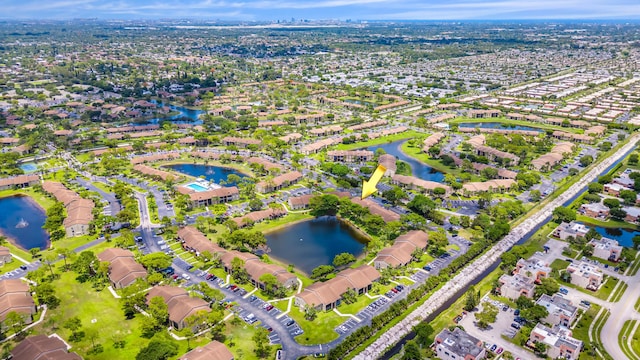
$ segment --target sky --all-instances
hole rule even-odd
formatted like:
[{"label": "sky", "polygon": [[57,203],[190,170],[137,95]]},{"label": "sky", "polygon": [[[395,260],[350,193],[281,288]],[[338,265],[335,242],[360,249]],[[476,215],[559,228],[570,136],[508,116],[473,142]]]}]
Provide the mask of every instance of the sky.
[{"label": "sky", "polygon": [[640,19],[640,0],[634,0],[0,0],[0,19],[69,19],[76,18],[131,19],[188,18],[253,21],[302,19],[319,20],[325,19],[354,20],[458,20],[559,19]]}]

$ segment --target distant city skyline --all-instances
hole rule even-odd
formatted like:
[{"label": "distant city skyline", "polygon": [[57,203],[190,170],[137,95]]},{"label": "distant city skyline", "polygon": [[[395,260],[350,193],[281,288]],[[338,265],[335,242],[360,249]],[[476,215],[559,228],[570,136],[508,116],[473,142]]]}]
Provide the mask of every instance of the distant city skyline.
[{"label": "distant city skyline", "polygon": [[360,20],[498,20],[521,19],[543,20],[566,19],[640,19],[640,2],[636,0],[534,0],[527,1],[515,0],[313,0],[130,0],[3,0],[1,19],[69,19],[81,17],[105,19],[136,19],[189,18],[256,21],[304,19],[317,20],[332,19],[343,20],[347,19]]}]

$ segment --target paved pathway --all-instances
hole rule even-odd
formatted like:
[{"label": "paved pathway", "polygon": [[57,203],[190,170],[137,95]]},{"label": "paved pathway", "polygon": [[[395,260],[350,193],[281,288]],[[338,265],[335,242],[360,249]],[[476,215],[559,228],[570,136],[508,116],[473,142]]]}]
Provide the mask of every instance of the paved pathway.
[{"label": "paved pathway", "polygon": [[[605,159],[593,168],[566,191],[549,202],[538,211],[511,230],[509,234],[454,277],[415,310],[353,358],[359,360],[375,359],[384,354],[386,349],[392,346],[412,331],[413,327],[423,320],[426,316],[437,310],[460,290],[464,288],[493,264],[499,260],[500,256],[538,226],[545,223],[556,207],[561,206],[577,194],[600,175],[605,169],[612,165],[633,148],[640,137],[639,133],[629,137],[629,142],[624,145],[610,157]],[[640,287],[635,287],[634,293],[640,294]],[[633,305],[638,297],[637,295],[631,303]],[[603,343],[612,342],[603,338]],[[603,329],[603,334],[607,334],[607,329]],[[613,321],[610,317],[608,324]]]}]

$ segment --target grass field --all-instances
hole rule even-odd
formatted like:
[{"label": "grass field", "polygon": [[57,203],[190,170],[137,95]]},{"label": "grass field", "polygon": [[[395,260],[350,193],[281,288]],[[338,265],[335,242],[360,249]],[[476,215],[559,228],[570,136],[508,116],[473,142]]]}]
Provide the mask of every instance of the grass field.
[{"label": "grass field", "polygon": [[[230,319],[227,323],[226,338],[224,342],[235,356],[236,359],[256,360],[260,358],[255,354],[255,344],[252,339],[257,329],[254,326],[259,326],[259,322],[252,326],[242,321],[234,321]],[[275,358],[275,352],[281,346],[270,346],[269,355],[265,358],[270,359]]]},{"label": "grass field", "polygon": [[[61,277],[52,282],[56,289],[56,294],[61,300],[60,305],[57,309],[48,312],[46,321],[36,327],[38,333],[49,334],[55,332],[67,341],[72,332],[60,326],[69,318],[76,316],[82,321],[82,330],[88,333],[93,331],[98,333],[95,344],[102,344],[104,349],[103,353],[91,356],[92,359],[133,359],[140,349],[146,346],[149,340],[142,337],[139,330],[142,315],[138,315],[130,320],[125,320],[119,301],[113,297],[107,289],[99,291],[94,290],[89,282],[82,284],[75,280],[77,274],[73,272],[61,273]],[[74,351],[84,354],[93,347],[90,339],[86,338],[79,342],[71,343]],[[113,347],[114,339],[125,339],[125,347],[119,350]]]},{"label": "grass field", "polygon": [[292,306],[291,312],[288,315],[298,323],[304,333],[296,337],[297,342],[304,345],[313,345],[326,343],[338,338],[338,333],[333,330],[342,323],[347,320],[347,318],[338,316],[334,311],[327,312],[321,311],[317,313],[317,317],[312,321],[307,321],[304,317],[303,313],[297,306]]}]

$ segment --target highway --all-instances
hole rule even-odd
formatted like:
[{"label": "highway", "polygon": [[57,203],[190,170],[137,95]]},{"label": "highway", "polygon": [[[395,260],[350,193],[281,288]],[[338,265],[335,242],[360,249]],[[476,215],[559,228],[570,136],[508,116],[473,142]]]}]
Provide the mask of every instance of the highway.
[{"label": "highway", "polygon": [[[468,284],[499,260],[500,256],[533,230],[548,221],[553,211],[557,207],[562,206],[569,200],[579,193],[591,182],[600,176],[602,172],[622,158],[628,152],[633,149],[640,136],[640,134],[635,134],[630,137],[628,142],[615,152],[612,156],[605,159],[593,168],[567,190],[556,198],[550,201],[541,209],[511,230],[511,232],[489,250],[466,267],[415,310],[353,358],[360,360],[375,359],[384,354],[386,349],[398,342],[406,335],[411,332],[413,328],[428,315],[436,311],[461,289],[465,288]],[[610,344],[608,346],[617,346],[617,336],[614,345]]]}]

